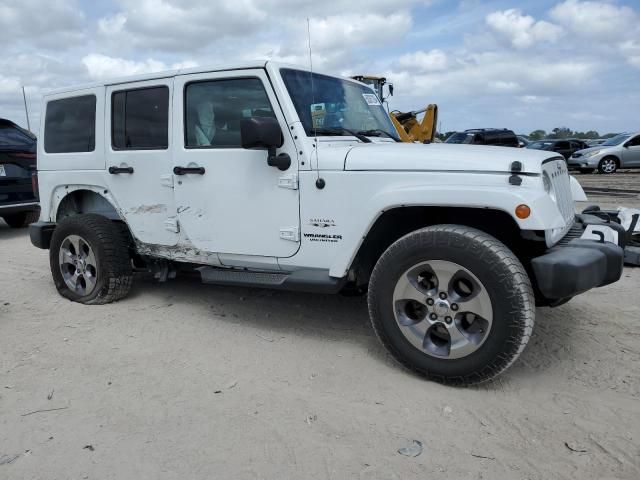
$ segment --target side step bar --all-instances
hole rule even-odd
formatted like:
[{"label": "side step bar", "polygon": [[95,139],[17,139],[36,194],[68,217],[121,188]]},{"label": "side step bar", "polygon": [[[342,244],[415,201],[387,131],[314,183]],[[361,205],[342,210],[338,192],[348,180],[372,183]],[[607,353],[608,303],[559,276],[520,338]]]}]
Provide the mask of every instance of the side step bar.
[{"label": "side step bar", "polygon": [[200,267],[196,270],[200,272],[202,282],[206,284],[213,284],[234,286],[257,287],[286,290],[333,294],[339,292],[346,282],[346,278],[337,278],[329,276],[329,270],[314,269],[300,270],[292,272],[263,272],[207,267]]}]

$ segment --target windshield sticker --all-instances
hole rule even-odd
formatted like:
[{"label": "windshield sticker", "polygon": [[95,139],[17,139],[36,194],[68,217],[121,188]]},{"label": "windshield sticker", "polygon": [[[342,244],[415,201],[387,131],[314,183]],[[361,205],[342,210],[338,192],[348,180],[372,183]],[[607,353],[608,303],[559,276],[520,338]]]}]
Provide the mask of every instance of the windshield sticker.
[{"label": "windshield sticker", "polygon": [[320,128],[324,126],[324,121],[326,114],[326,107],[324,103],[319,103],[310,105],[312,121],[313,128]]},{"label": "windshield sticker", "polygon": [[366,93],[361,94],[364,98],[367,104],[371,106],[377,105],[381,105],[376,95],[374,94]]}]

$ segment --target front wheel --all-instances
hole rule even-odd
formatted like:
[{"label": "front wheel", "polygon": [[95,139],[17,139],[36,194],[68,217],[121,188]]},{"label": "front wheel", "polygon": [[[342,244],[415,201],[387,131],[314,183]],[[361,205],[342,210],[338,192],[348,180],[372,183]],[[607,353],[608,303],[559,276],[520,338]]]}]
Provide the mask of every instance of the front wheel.
[{"label": "front wheel", "polygon": [[55,286],[61,295],[73,301],[86,304],[105,304],[121,299],[129,292],[132,281],[132,268],[129,250],[129,240],[125,231],[120,225],[104,217],[94,214],[84,214],[65,218],[56,227],[52,236],[50,250],[50,265]]},{"label": "front wheel", "polygon": [[535,304],[531,284],[522,264],[506,246],[492,236],[473,228],[456,225],[438,225],[413,232],[398,240],[385,251],[374,268],[369,285],[368,302],[372,324],[380,340],[394,358],[413,371],[442,383],[458,385],[469,385],[486,381],[498,375],[514,362],[528,342],[534,326]]},{"label": "front wheel", "polygon": [[601,160],[598,165],[598,171],[602,174],[612,174],[616,172],[618,167],[618,162],[615,158],[611,157],[606,157]]}]

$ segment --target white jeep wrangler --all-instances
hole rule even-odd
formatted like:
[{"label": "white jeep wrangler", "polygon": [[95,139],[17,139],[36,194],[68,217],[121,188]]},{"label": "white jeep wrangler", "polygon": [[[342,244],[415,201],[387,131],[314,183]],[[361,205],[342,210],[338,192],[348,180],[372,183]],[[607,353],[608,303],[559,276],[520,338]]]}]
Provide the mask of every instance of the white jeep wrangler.
[{"label": "white jeep wrangler", "polygon": [[180,70],[60,90],[43,96],[38,159],[41,218],[29,227],[33,245],[50,250],[50,264],[55,286],[64,297],[85,304],[103,304],[127,296],[135,267],[150,269],[163,281],[183,269],[196,269],[204,282],[329,293],[367,291],[370,319],[380,340],[398,361],[420,374],[449,384],[472,384],[492,378],[508,367],[522,351],[532,333],[536,305],[557,305],[586,290],[618,281],[622,271],[624,231],[595,216],[575,215],[574,198],[585,199],[581,188],[568,174],[565,160],[551,152],[510,148],[440,144],[401,144],[378,97],[363,83],[268,62],[220,68]]}]

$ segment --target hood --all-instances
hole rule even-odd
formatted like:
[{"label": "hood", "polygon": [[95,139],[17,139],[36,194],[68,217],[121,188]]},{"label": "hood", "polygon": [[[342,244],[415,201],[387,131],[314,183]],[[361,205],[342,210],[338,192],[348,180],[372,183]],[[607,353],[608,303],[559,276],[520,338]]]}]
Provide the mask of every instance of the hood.
[{"label": "hood", "polygon": [[498,172],[511,173],[511,162],[518,161],[522,163],[522,173],[541,173],[541,165],[545,160],[553,158],[562,158],[557,153],[539,150],[506,147],[448,144],[373,143],[371,144],[358,144],[348,151],[345,162],[345,170],[382,170],[405,171],[455,171]]}]

